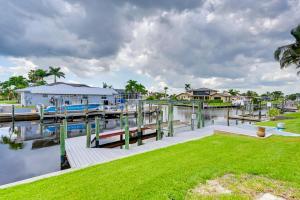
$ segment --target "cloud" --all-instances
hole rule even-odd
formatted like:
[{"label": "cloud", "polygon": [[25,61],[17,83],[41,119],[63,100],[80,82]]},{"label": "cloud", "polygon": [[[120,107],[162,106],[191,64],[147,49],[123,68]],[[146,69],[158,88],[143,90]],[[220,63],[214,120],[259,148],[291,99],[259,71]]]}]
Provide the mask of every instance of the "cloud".
[{"label": "cloud", "polygon": [[65,72],[71,72],[78,76],[93,80],[97,73],[109,73],[113,71],[126,70],[147,77],[152,77],[153,81],[148,88],[160,90],[163,85],[168,85],[170,89],[176,91],[183,88],[185,83],[191,83],[193,87],[233,88],[265,90],[281,87],[285,89],[291,84],[299,83],[294,70],[280,71],[278,64],[273,59],[274,48],[294,41],[288,32],[300,22],[300,16],[298,12],[300,8],[300,2],[293,0],[250,1],[226,0],[195,0],[185,1],[177,0],[155,1],[139,1],[135,0],[119,1],[100,1],[94,0],[82,1],[78,0],[12,1],[0,1],[0,49],[1,55],[30,62],[35,66],[44,66],[53,65],[62,66]]}]

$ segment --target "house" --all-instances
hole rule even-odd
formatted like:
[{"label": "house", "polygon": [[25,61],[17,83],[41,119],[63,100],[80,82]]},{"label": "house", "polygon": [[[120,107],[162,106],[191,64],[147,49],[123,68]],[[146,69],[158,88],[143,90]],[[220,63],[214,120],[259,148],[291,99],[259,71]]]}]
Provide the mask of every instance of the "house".
[{"label": "house", "polygon": [[120,102],[124,102],[126,100],[135,100],[142,99],[142,97],[141,93],[129,93],[124,90],[126,89],[116,89],[114,90],[118,92],[117,99],[121,100],[120,101]]},{"label": "house", "polygon": [[232,98],[231,94],[230,94],[226,92],[220,93],[216,92],[218,93],[214,93],[210,95],[210,100],[222,100],[224,102],[231,102],[231,96]]},{"label": "house", "polygon": [[246,96],[238,95],[236,96],[232,96],[231,99],[233,105],[245,105],[251,102],[252,101],[252,97]]},{"label": "house", "polygon": [[29,87],[22,89],[17,90],[21,97],[21,106],[32,106],[42,104],[46,106],[53,105],[59,106],[64,105],[80,104],[91,103],[101,103],[105,105],[110,105],[116,103],[116,95],[118,95],[117,91],[113,89],[109,88],[104,88],[92,87],[82,84],[76,84],[68,83],[59,82],[46,85]]},{"label": "house", "polygon": [[181,93],[176,96],[177,99],[184,100],[222,100],[223,102],[227,102],[231,101],[231,96],[230,94],[226,92],[220,93],[216,90],[207,88],[200,88],[196,89],[192,89],[187,91],[188,92]]}]

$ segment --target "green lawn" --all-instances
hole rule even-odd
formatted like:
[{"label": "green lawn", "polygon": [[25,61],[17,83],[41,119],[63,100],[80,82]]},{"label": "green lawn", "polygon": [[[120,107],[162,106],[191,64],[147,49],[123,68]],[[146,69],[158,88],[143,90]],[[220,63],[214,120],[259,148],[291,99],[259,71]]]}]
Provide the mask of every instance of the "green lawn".
[{"label": "green lawn", "polygon": [[0,100],[0,104],[17,104],[18,103],[17,100]]},{"label": "green lawn", "polygon": [[[91,167],[81,170],[31,183],[2,190],[0,190],[0,199],[104,199],[184,199],[190,190],[200,183],[204,183],[206,180],[220,177],[226,174],[246,174],[259,175],[288,183],[299,189],[300,187],[300,170],[299,166],[300,160],[300,138],[290,138],[277,136],[273,136],[265,139],[242,136],[217,134],[209,137],[142,154],[107,163]],[[237,195],[233,196],[226,199],[239,199],[242,197]]]},{"label": "green lawn", "polygon": [[277,123],[281,122],[285,123],[285,127],[284,131],[295,133],[299,133],[300,135],[300,112],[297,112],[293,113],[288,113],[283,115],[292,119],[277,120],[275,121],[268,121],[260,122],[256,123],[256,125],[265,126],[276,127],[277,125]]}]

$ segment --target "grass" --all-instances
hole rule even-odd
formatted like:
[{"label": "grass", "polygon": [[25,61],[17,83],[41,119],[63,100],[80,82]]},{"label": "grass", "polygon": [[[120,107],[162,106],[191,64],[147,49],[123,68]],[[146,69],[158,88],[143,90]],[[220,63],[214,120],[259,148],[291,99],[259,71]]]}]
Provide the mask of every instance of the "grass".
[{"label": "grass", "polygon": [[[103,164],[98,165],[77,171],[31,183],[0,190],[0,195],[1,199],[111,199],[185,199],[189,191],[201,183],[228,174],[243,174],[258,175],[286,182],[293,185],[296,188],[300,188],[300,170],[299,166],[300,160],[300,138],[293,138],[274,136],[265,139],[242,136],[223,134],[217,134],[206,138],[177,145]],[[238,195],[229,199],[241,199]]]},{"label": "grass", "polygon": [[0,100],[0,104],[18,104],[17,100]]},{"label": "grass", "polygon": [[256,125],[263,126],[276,127],[279,122],[285,123],[285,127],[284,131],[295,133],[296,133],[300,134],[300,112],[297,112],[293,113],[288,113],[284,114],[284,116],[290,118],[290,119],[277,120],[273,121],[268,121],[260,122],[256,123]]}]

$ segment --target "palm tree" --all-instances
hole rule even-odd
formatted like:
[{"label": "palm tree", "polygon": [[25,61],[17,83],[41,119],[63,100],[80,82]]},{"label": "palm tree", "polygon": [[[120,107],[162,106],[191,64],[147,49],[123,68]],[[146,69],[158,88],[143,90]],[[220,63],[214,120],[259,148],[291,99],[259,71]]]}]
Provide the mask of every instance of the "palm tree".
[{"label": "palm tree", "polygon": [[185,84],[185,90],[187,91],[191,89],[191,84]]},{"label": "palm tree", "polygon": [[166,99],[168,87],[166,85],[164,88],[164,93],[166,95],[164,95]]},{"label": "palm tree", "polygon": [[[296,39],[295,43],[289,44],[284,46],[278,47],[274,53],[274,56],[275,60],[279,61],[281,69],[286,68],[291,65],[296,65],[296,69],[299,69],[300,67],[300,25],[297,26],[297,27],[291,30],[291,35]],[[300,70],[296,73],[299,75],[300,74]]]},{"label": "palm tree", "polygon": [[61,77],[65,78],[65,73],[61,71],[61,68],[59,67],[55,67],[57,68],[50,66],[49,69],[49,75],[55,76],[54,77],[54,83],[56,83],[56,78],[61,78]]}]

